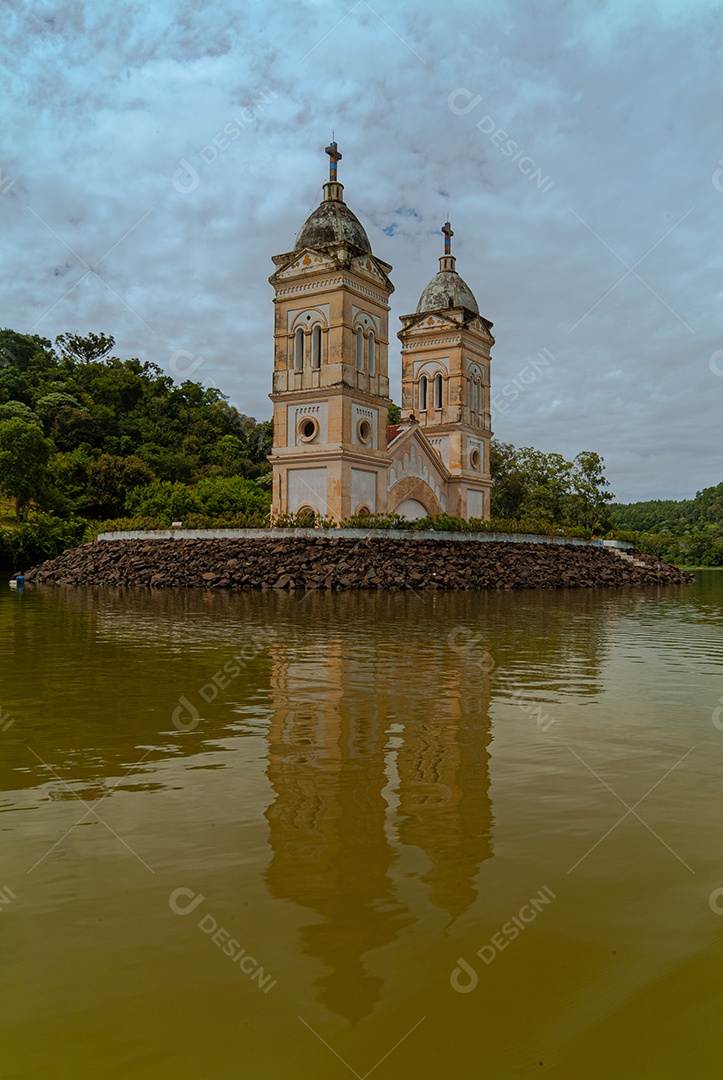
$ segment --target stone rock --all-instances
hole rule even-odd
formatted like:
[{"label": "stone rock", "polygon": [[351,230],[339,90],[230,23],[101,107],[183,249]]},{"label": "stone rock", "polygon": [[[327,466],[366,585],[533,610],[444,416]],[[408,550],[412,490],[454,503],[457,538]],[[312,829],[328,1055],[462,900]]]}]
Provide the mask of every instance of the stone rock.
[{"label": "stone rock", "polygon": [[382,535],[363,541],[343,537],[168,540],[133,540],[99,541],[83,545],[28,571],[25,581],[44,584],[251,589],[416,589],[528,589],[663,586],[690,583],[692,575],[672,565],[634,553],[642,567],[605,549],[564,545],[518,544],[474,541],[459,543],[444,541],[389,538]]}]

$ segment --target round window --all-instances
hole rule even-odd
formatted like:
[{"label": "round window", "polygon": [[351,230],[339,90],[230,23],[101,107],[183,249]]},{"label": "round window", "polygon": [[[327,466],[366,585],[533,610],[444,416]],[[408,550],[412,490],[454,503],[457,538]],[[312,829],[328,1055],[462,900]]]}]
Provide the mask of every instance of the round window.
[{"label": "round window", "polygon": [[315,438],[319,430],[318,422],[313,417],[304,417],[298,422],[297,430],[299,438],[303,441],[310,442]]},{"label": "round window", "polygon": [[470,451],[470,462],[471,468],[476,469],[480,469],[480,464],[481,458],[479,449],[475,448]]},{"label": "round window", "polygon": [[372,436],[372,427],[370,422],[365,419],[361,419],[358,424],[357,429],[358,437],[363,444],[367,444],[371,442]]}]

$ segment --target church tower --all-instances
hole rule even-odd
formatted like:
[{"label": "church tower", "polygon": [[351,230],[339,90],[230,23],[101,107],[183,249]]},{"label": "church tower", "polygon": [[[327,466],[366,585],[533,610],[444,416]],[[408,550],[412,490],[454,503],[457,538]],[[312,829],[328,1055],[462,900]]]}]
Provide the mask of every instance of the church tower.
[{"label": "church tower", "polygon": [[413,315],[402,316],[402,329],[398,335],[402,344],[402,422],[418,423],[449,471],[447,512],[455,516],[489,518],[492,482],[490,472],[490,444],[492,436],[490,416],[490,351],[494,341],[491,331],[492,323],[480,315],[476,298],[455,269],[456,259],[451,253],[452,226],[447,221],[442,230],[444,237],[444,255],[440,257],[440,270],[424,290]]},{"label": "church tower", "polygon": [[269,280],[275,290],[275,345],[273,391],[274,417],[272,515],[303,512],[340,521],[355,513],[384,511],[389,463],[386,434],[389,393],[388,366],[388,300],[394,288],[388,276],[392,268],[373,255],[367,233],[343,200],[343,185],[337,180],[337,166],[342,157],[334,141],[325,149],[330,159],[329,179],[323,186],[323,200],[302,225],[292,251],[272,258],[276,268]]}]

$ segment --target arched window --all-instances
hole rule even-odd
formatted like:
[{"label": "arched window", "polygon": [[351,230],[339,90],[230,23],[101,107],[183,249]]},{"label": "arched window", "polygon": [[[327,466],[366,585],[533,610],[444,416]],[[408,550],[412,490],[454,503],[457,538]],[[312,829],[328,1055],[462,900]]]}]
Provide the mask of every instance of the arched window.
[{"label": "arched window", "polygon": [[478,380],[476,385],[477,387],[477,412],[481,414],[483,410],[483,385],[481,381],[482,380]]},{"label": "arched window", "polygon": [[470,377],[469,386],[469,407],[471,411],[475,411],[475,384],[473,378]]},{"label": "arched window", "polygon": [[294,340],[294,371],[302,371],[304,364],[304,330],[300,327],[295,331]]},{"label": "arched window", "polygon": [[358,327],[356,333],[356,362],[357,370],[362,371],[364,370],[364,335],[362,327]]},{"label": "arched window", "polygon": [[422,375],[419,382],[419,407],[421,412],[426,412],[428,407],[428,379],[426,375]]},{"label": "arched window", "polygon": [[443,379],[441,373],[434,376],[434,405],[435,409],[441,409],[443,404]]},{"label": "arched window", "polygon": [[374,332],[370,330],[367,341],[367,366],[369,375],[371,376],[375,375],[375,361],[376,345]]},{"label": "arched window", "polygon": [[317,324],[313,327],[311,345],[311,367],[317,369],[321,367],[322,345],[322,331],[321,326]]}]

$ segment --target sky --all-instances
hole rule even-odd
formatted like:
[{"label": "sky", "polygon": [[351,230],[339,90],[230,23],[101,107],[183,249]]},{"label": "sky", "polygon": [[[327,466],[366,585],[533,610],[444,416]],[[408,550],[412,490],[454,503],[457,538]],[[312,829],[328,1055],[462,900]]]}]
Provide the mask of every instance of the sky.
[{"label": "sky", "polygon": [[1,30],[4,145],[0,154],[0,216],[4,239],[1,325],[45,337],[93,331],[115,336],[115,355],[153,361],[180,382],[186,376],[221,389],[238,409],[261,420],[269,417],[273,350],[272,255],[290,250],[302,222],[319,201],[329,165],[323,150],[335,132],[346,201],[363,223],[375,254],[393,266],[389,357],[392,397],[400,402],[399,316],[413,311],[442,254],[441,225],[451,219],[457,267],[495,328],[492,373],[493,426],[497,439],[571,457],[584,449],[600,452],[618,501],[687,497],[722,480],[723,326],[721,316],[723,161],[720,92],[723,40],[721,3],[642,0],[515,2],[344,0],[176,2],[5,0]]}]

